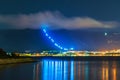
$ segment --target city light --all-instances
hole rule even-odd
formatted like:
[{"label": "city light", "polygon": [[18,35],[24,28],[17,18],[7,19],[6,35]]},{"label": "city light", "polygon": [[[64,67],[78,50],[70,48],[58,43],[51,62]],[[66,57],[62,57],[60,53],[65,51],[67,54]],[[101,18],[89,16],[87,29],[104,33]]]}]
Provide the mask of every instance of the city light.
[{"label": "city light", "polygon": [[107,35],[106,31],[104,35],[107,36]]},{"label": "city light", "polygon": [[64,48],[64,50],[69,50],[66,48]]},{"label": "city light", "polygon": [[70,50],[74,50],[74,48],[70,48]]}]

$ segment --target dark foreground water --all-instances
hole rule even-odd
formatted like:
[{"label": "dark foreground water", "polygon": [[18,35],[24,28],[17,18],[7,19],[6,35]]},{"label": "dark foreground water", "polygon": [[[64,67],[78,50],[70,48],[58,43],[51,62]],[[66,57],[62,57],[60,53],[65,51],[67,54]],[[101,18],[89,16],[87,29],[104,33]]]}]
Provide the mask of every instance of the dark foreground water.
[{"label": "dark foreground water", "polygon": [[43,59],[38,62],[34,63],[28,63],[12,65],[3,65],[5,66],[0,65],[0,80],[120,80],[120,62],[118,61],[69,61],[59,60]]}]

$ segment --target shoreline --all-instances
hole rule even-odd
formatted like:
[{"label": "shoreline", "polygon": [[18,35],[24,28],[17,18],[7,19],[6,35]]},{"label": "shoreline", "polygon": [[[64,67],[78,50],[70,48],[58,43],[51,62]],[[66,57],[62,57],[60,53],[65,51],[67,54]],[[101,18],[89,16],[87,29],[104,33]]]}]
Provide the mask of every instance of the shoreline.
[{"label": "shoreline", "polygon": [[39,60],[46,59],[50,59],[53,60],[51,59],[56,60],[67,60],[82,61],[120,61],[120,56],[45,56],[33,57],[29,57],[25,56],[27,57],[23,56],[25,57],[11,58],[0,58],[0,65],[14,64],[23,63],[37,62]]},{"label": "shoreline", "polygon": [[23,63],[36,62],[33,58],[3,58],[1,59],[0,60],[0,65],[13,64]]}]

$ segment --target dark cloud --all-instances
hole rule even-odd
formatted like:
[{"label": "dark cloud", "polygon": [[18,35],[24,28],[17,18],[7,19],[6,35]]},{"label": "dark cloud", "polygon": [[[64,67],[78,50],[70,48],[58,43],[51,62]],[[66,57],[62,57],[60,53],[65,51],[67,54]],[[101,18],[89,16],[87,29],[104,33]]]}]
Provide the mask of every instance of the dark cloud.
[{"label": "dark cloud", "polygon": [[0,23],[9,25],[14,26],[9,28],[19,29],[30,28],[36,29],[40,28],[40,25],[44,23],[48,24],[52,26],[57,26],[53,28],[55,28],[72,29],[87,28],[112,28],[117,27],[119,26],[119,22],[113,21],[101,21],[88,17],[74,17],[68,18],[63,15],[59,12],[52,12],[46,11],[48,12],[41,12],[34,14],[27,14],[11,15],[0,15]]}]

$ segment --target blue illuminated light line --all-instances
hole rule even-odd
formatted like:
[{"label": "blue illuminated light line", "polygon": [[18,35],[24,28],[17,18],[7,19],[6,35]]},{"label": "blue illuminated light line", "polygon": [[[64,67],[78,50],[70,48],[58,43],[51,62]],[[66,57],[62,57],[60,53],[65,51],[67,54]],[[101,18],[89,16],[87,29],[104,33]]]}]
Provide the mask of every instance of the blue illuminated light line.
[{"label": "blue illuminated light line", "polygon": [[[46,29],[47,25],[42,25],[42,29],[47,38],[58,48],[62,50],[69,50],[66,48],[64,48],[57,44],[54,39],[50,36],[48,35],[50,34],[48,34]],[[70,49],[73,50],[73,48]]]},{"label": "blue illuminated light line", "polygon": [[64,49],[62,47],[59,48]]},{"label": "blue illuminated light line", "polygon": [[56,42],[55,45],[56,46],[58,47],[58,44]]},{"label": "blue illuminated light line", "polygon": [[46,35],[47,36],[48,36],[47,32]]},{"label": "blue illuminated light line", "polygon": [[51,39],[50,35],[48,38]]},{"label": "blue illuminated light line", "polygon": [[54,40],[52,39],[51,40],[54,44]]},{"label": "blue illuminated light line", "polygon": [[61,46],[57,46],[60,48],[61,48]]},{"label": "blue illuminated light line", "polygon": [[46,30],[44,29],[43,30],[46,34]]}]

